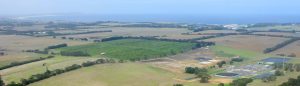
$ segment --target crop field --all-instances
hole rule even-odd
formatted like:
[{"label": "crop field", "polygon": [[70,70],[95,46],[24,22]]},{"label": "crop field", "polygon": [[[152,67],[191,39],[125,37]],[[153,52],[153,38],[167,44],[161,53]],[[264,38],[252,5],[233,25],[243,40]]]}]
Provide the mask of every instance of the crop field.
[{"label": "crop field", "polygon": [[284,41],[288,40],[288,38],[271,37],[261,36],[242,35],[241,35],[231,35],[233,36],[228,36],[216,38],[205,40],[208,41],[216,42],[217,45],[220,45],[234,48],[238,49],[242,49],[249,50],[257,52],[262,52],[267,48],[272,47],[278,44],[283,42]]},{"label": "crop field", "polygon": [[8,55],[0,56],[0,67],[7,65],[13,62],[20,61],[25,61],[35,59],[41,57],[43,57],[43,55],[32,53],[27,53],[22,52],[18,53],[8,53],[11,55]]},{"label": "crop field", "polygon": [[272,35],[276,35],[289,36],[300,37],[300,33],[291,33],[277,32],[256,32],[252,34],[263,34]]},{"label": "crop field", "polygon": [[110,28],[103,28],[87,29],[83,29],[86,30],[92,31],[95,30],[112,30],[112,32],[104,33],[96,33],[86,34],[72,35],[65,36],[68,37],[81,38],[98,37],[102,38],[114,36],[156,36],[175,35],[180,35],[182,33],[189,32],[189,30],[182,28],[140,28],[134,27],[130,28],[124,27],[112,27]]},{"label": "crop field", "polygon": [[62,40],[53,39],[49,38],[33,37],[26,36],[10,35],[0,35],[0,47],[9,51],[20,51],[30,49],[42,49],[47,47],[47,46],[59,44],[64,43],[66,43],[71,46],[74,45],[78,45],[90,43],[88,42],[72,41]]},{"label": "crop field", "polygon": [[62,40],[47,38],[32,37],[26,36],[8,35],[0,35],[0,48],[5,50],[4,52],[8,55],[0,56],[0,66],[2,66],[15,61],[21,61],[33,59],[39,57],[39,55],[32,53],[28,53],[22,52],[22,50],[35,49],[43,49],[50,45],[60,44],[62,43],[66,43],[71,46],[73,45],[77,45],[86,44],[90,42],[72,41]]},{"label": "crop field", "polygon": [[76,52],[80,51],[82,52],[86,52],[92,56],[97,56],[101,54],[101,53],[105,53],[104,56],[114,58],[127,60],[132,59],[137,59],[153,58],[165,56],[174,54],[186,51],[191,50],[194,45],[195,47],[195,43],[187,43],[177,42],[157,41],[150,40],[134,39],[122,39],[120,40],[116,40],[107,42],[90,44],[86,45],[68,47],[60,49],[58,50],[62,51],[71,52]]},{"label": "crop field", "polygon": [[275,29],[280,30],[290,31],[294,30],[299,31],[300,30],[300,26],[298,25],[293,25],[283,26],[277,25],[279,26],[273,26],[263,27],[259,27],[247,28],[245,29],[254,30],[267,31],[271,29]]},{"label": "crop field", "polygon": [[167,71],[163,69],[157,68],[147,64],[139,63],[121,63],[119,64],[111,64],[97,65],[90,67],[84,68],[66,73],[56,76],[50,78],[30,85],[28,86],[84,86],[137,86],[172,86],[173,84],[180,83],[184,84],[186,86],[215,86],[218,84],[213,82],[219,82],[218,78],[213,78],[212,83],[199,83],[198,80],[191,81],[179,80],[175,78],[179,75],[175,73]]},{"label": "crop field", "polygon": [[2,70],[0,70],[0,72],[4,81],[8,83],[12,81],[18,82],[23,78],[28,78],[32,75],[45,72],[46,69],[45,68],[43,65],[45,62],[49,69],[49,70],[60,69],[65,67],[68,66],[75,64],[80,64],[84,62],[89,61],[95,60],[98,58],[91,58],[73,57],[58,57],[54,58],[41,61],[31,63],[19,66],[6,69]]},{"label": "crop field", "polygon": [[55,33],[66,34],[73,34],[87,32],[98,31],[111,30],[109,29],[94,29],[89,28],[85,29],[81,29],[67,30],[54,30]]},{"label": "crop field", "polygon": [[[49,28],[45,28],[44,29],[45,25],[34,25],[32,26],[23,26],[15,27],[12,29],[19,31],[36,31],[49,30]],[[53,28],[52,27],[52,29],[53,29]]]},{"label": "crop field", "polygon": [[175,34],[173,35],[167,35],[159,37],[157,38],[170,39],[190,39],[202,37],[209,36],[211,35],[183,35],[179,34]]},{"label": "crop field", "polygon": [[297,57],[300,57],[300,41],[297,41],[288,45],[273,52],[271,53],[276,54],[284,54],[289,55],[293,53],[296,54]]},{"label": "crop field", "polygon": [[[205,30],[205,31],[196,32],[194,34],[198,33],[203,34],[203,33],[211,33],[212,35],[213,33],[240,33],[234,30]],[[193,34],[193,33],[192,34]]]}]

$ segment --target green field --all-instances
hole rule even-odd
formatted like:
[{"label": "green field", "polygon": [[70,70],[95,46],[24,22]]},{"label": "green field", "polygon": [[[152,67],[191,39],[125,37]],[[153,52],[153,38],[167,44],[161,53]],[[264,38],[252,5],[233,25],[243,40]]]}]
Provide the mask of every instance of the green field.
[{"label": "green field", "polygon": [[217,45],[212,47],[212,51],[215,52],[216,55],[220,57],[226,57],[223,59],[229,59],[236,56],[241,56],[239,57],[244,58],[244,61],[242,62],[238,62],[234,64],[236,65],[240,65],[255,64],[263,59],[270,57],[274,57],[274,55],[265,54],[257,52],[246,50],[241,49],[237,49],[225,46]]},{"label": "green field", "polygon": [[117,40],[106,42],[90,44],[77,46],[73,46],[60,49],[59,50],[59,51],[66,52],[76,52],[80,51],[81,52],[85,52],[92,56],[99,56],[102,54],[100,53],[105,53],[104,56],[107,57],[125,60],[136,59],[144,59],[162,57],[170,55],[172,55],[190,50],[195,46],[195,43],[172,42],[164,41],[148,40],[138,39],[120,39],[122,40]]},{"label": "green field", "polygon": [[262,54],[262,53],[255,52],[246,50],[236,49],[229,47],[218,45],[217,46],[213,46],[212,49],[218,56],[229,57],[239,56],[243,57],[252,58],[250,57],[255,57]]},{"label": "green field", "polygon": [[171,86],[175,83],[173,79],[172,78],[176,75],[174,74],[169,72],[161,69],[156,68],[146,64],[136,63],[122,63],[118,64],[109,64],[97,65],[89,67],[84,68],[66,73],[65,73],[61,75],[52,77],[48,79],[35,83],[34,83],[29,86]]}]

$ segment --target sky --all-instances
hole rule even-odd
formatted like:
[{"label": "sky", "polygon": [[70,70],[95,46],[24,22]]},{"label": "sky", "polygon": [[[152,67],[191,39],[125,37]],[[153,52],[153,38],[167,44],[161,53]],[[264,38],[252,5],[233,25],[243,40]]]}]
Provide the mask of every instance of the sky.
[{"label": "sky", "polygon": [[151,15],[149,14],[180,15],[275,15],[300,15],[300,0],[0,0],[0,15],[24,15],[43,14],[66,13],[91,14],[101,14],[105,15],[109,14],[123,15],[134,14]]}]

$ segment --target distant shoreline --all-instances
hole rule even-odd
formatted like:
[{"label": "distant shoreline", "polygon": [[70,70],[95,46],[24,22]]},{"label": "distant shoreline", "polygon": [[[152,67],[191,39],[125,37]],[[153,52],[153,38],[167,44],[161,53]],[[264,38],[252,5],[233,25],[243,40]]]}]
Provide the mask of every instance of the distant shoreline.
[{"label": "distant shoreline", "polygon": [[211,24],[243,24],[264,23],[299,23],[300,21],[300,16],[199,16],[179,15],[174,15],[176,16],[170,15],[66,15],[50,15],[52,16],[46,15],[39,15],[37,16],[26,16],[16,17],[16,19],[25,20],[29,20],[50,21],[54,21],[58,20],[65,21],[78,21],[85,22],[106,21],[111,21],[132,22],[169,22],[186,23],[190,23]]}]

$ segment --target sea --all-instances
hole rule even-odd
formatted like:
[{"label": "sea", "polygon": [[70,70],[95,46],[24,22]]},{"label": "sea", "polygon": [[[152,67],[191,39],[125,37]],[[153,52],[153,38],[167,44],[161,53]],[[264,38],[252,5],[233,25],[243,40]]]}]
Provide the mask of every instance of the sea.
[{"label": "sea", "polygon": [[243,24],[264,23],[299,23],[300,21],[300,15],[249,15],[174,15],[170,14],[166,15],[145,15],[139,14],[141,15],[43,15],[27,16],[23,16],[15,17],[15,19],[29,20],[50,21],[70,21],[87,22],[106,21],[110,21],[131,22],[167,22],[184,23],[188,23],[209,24]]}]

